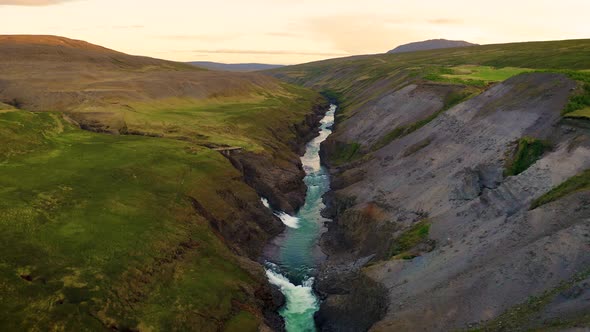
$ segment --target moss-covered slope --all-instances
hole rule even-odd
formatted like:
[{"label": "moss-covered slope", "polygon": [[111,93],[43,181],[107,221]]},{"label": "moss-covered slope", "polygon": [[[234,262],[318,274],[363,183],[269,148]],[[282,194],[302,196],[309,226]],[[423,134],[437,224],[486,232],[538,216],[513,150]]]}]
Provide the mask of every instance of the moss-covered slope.
[{"label": "moss-covered slope", "polygon": [[[0,102],[0,251],[0,330],[50,330],[81,331],[114,330],[163,331],[255,331],[266,324],[280,329],[271,292],[260,265],[255,263],[265,243],[284,227],[261,203],[257,191],[247,184],[265,183],[275,202],[294,209],[305,189],[300,180],[303,176],[297,154],[306,135],[312,134],[315,119],[323,103],[319,94],[257,74],[211,73],[171,62],[130,56],[81,42],[53,37],[33,38],[0,38],[2,76]],[[247,155],[255,170],[260,165],[268,166],[268,172],[295,183],[292,188],[282,188],[271,179],[245,179],[245,173],[217,150],[227,147],[243,149],[234,153]]]}]

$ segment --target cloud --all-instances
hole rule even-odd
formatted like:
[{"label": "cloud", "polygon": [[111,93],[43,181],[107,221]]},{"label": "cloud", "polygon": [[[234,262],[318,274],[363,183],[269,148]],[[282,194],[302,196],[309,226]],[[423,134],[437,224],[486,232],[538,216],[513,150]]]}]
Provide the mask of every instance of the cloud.
[{"label": "cloud", "polygon": [[215,42],[232,40],[242,36],[242,34],[234,33],[228,33],[224,34],[213,34],[209,35],[201,34],[189,34],[169,35],[153,36],[156,38],[161,39],[183,41],[196,41]]},{"label": "cloud", "polygon": [[15,6],[45,6],[54,5],[58,4],[73,1],[71,0],[0,0],[0,6],[4,6],[8,5]]},{"label": "cloud", "polygon": [[119,26],[114,26],[111,28],[116,29],[141,29],[145,27],[142,25],[121,25]]},{"label": "cloud", "polygon": [[412,22],[412,20],[407,18],[387,18],[383,20],[383,23],[396,25],[403,24],[410,22]]},{"label": "cloud", "polygon": [[236,54],[259,55],[294,55],[317,56],[343,56],[350,55],[349,53],[317,52],[311,52],[288,50],[249,50],[227,49],[221,49],[219,50],[192,50],[191,52],[195,53],[206,54]]},{"label": "cloud", "polygon": [[456,19],[441,18],[437,19],[432,19],[427,21],[428,23],[438,25],[445,25],[462,24],[463,22],[462,20]]},{"label": "cloud", "polygon": [[276,37],[299,37],[300,35],[294,33],[284,32],[269,32],[271,33],[266,33],[267,36]]}]

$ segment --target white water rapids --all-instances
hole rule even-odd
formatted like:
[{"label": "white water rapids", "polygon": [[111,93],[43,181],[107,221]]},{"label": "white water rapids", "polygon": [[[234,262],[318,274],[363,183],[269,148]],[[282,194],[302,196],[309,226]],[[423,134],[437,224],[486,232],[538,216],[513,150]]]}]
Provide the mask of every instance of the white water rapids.
[{"label": "white water rapids", "polygon": [[[279,312],[285,320],[287,332],[301,332],[316,331],[313,315],[319,308],[319,301],[313,291],[313,285],[314,279],[312,275],[316,263],[313,256],[313,252],[317,247],[317,241],[324,222],[328,221],[319,214],[324,207],[322,199],[323,194],[329,190],[330,184],[328,171],[321,164],[319,152],[321,143],[332,133],[331,126],[333,125],[336,109],[336,105],[331,105],[330,109],[321,121],[320,131],[319,135],[307,144],[305,154],[301,159],[306,175],[304,180],[308,188],[305,203],[295,217],[280,211],[272,211],[287,227],[280,249],[280,261],[266,264],[266,274],[270,283],[278,287],[285,296],[286,304]],[[267,199],[261,198],[264,205],[272,210]]]}]

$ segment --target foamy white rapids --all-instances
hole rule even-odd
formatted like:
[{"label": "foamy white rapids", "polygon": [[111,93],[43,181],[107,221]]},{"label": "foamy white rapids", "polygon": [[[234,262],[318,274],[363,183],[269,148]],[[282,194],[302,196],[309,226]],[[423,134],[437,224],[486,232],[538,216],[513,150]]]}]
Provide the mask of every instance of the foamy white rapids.
[{"label": "foamy white rapids", "polygon": [[[272,213],[276,216],[288,227],[296,229],[299,228],[299,218],[290,215],[284,212],[280,211],[277,211]],[[272,210],[272,209],[267,199],[263,197],[260,198],[265,207]]]},{"label": "foamy white rapids", "polygon": [[284,212],[274,212],[275,215],[287,226],[295,229],[299,228],[299,218],[290,215]]},{"label": "foamy white rapids", "polygon": [[331,105],[329,110],[321,121],[320,124],[320,132],[318,136],[308,143],[306,147],[306,151],[304,155],[301,159],[303,166],[307,173],[315,173],[320,171],[321,167],[321,162],[319,152],[321,143],[325,141],[332,132],[330,128],[334,122],[336,107],[335,105]]},{"label": "foamy white rapids", "polygon": [[313,293],[312,287],[314,279],[310,278],[304,281],[302,285],[294,285],[284,276],[267,267],[266,274],[270,283],[278,287],[285,296],[286,300],[286,304],[281,313],[285,319],[287,331],[315,331],[313,316],[319,304]]},{"label": "foamy white rapids", "polygon": [[269,200],[263,197],[261,197],[262,204],[266,207],[266,208],[271,209],[270,205],[268,201]]}]

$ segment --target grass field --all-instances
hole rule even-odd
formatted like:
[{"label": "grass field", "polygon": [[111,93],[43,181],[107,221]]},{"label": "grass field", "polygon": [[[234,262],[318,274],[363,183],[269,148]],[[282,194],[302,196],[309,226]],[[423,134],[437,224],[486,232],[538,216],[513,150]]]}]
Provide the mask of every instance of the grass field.
[{"label": "grass field", "polygon": [[[308,90],[282,83],[281,90],[247,96],[237,97],[211,98],[202,100],[187,99],[166,99],[149,103],[129,102],[130,108],[107,110],[100,122],[113,123],[113,127],[124,127],[126,132],[135,132],[184,140],[201,145],[207,144],[237,146],[256,152],[260,152],[280,141],[286,142],[295,138],[294,133],[285,130],[271,132],[275,129],[285,127],[289,124],[301,121],[317,101],[320,95]],[[97,115],[90,113],[94,120]],[[277,140],[277,136],[284,139]]]},{"label": "grass field", "polygon": [[[253,300],[244,290],[256,285],[251,276],[240,268],[227,248],[209,228],[208,223],[194,213],[188,197],[218,205],[217,191],[230,188],[245,199],[255,199],[256,194],[239,179],[239,173],[219,153],[175,140],[135,136],[114,136],[81,131],[62,120],[60,115],[49,113],[36,114],[23,111],[0,112],[0,139],[4,143],[0,151],[0,231],[4,235],[0,245],[0,326],[9,330],[41,330],[46,328],[58,330],[99,330],[105,327],[100,323],[117,322],[117,326],[133,328],[140,325],[158,330],[182,330],[201,325],[203,330],[218,330],[217,321],[255,321],[245,326],[257,326],[259,320],[253,312],[244,311]],[[233,206],[219,206],[217,218],[228,218],[234,211]]]},{"label": "grass field", "polygon": [[432,81],[444,82],[458,84],[462,84],[479,87],[485,87],[491,83],[500,82],[522,73],[530,71],[529,69],[508,67],[502,68],[496,68],[488,66],[466,65],[461,66],[436,68],[434,73],[429,74],[423,77]]}]

